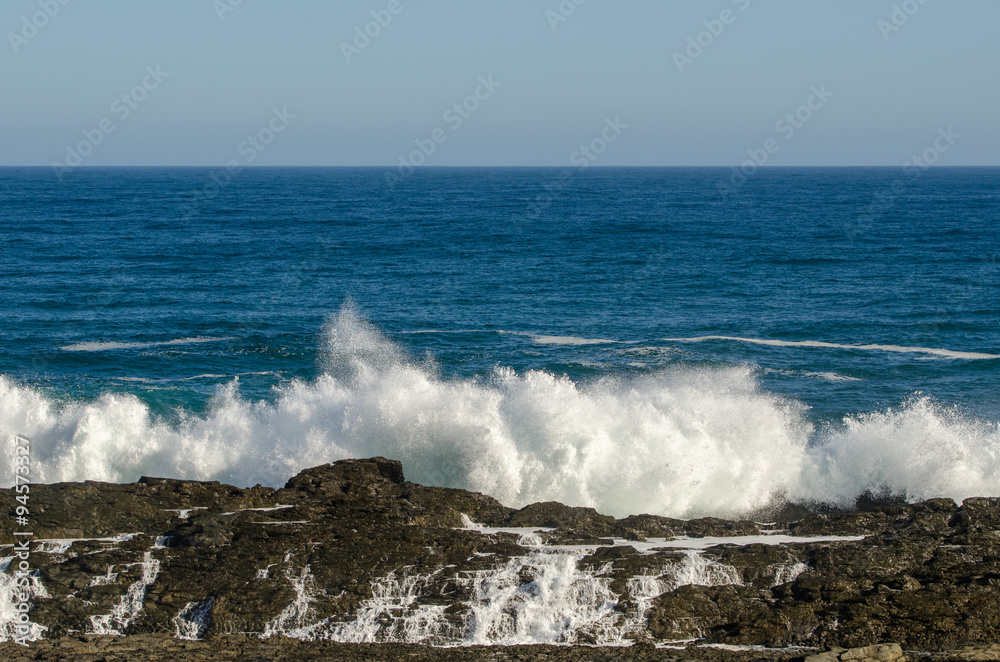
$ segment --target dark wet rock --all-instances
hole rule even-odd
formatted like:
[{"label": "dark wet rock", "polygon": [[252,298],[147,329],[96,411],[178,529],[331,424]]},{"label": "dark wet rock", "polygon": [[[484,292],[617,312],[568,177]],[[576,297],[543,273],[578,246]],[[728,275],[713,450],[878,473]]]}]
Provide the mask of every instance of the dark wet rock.
[{"label": "dark wet rock", "polygon": [[681,640],[706,637],[716,623],[726,624],[738,622],[751,612],[766,610],[767,606],[757,590],[741,586],[703,586],[687,585],[678,588],[660,597],[649,622],[649,631],[656,639]]},{"label": "dark wet rock", "polygon": [[616,546],[614,547],[602,547],[581,559],[585,563],[590,563],[597,564],[637,556],[638,552],[633,546]]},{"label": "dark wet rock", "polygon": [[685,534],[685,521],[652,515],[644,514],[642,515],[632,515],[616,521],[611,531],[612,535],[634,540],[639,540],[640,536],[644,538],[670,538]]},{"label": "dark wet rock", "polygon": [[1000,498],[971,498],[965,500],[950,522],[956,533],[955,540],[962,543],[980,542],[993,543],[1000,539]]},{"label": "dark wet rock", "polygon": [[[500,647],[475,646],[445,649],[403,644],[340,644],[279,639],[262,641],[249,636],[233,635],[202,641],[181,641],[161,635],[135,635],[130,637],[110,638],[83,636],[36,643],[29,648],[0,644],[0,653],[11,662],[71,660],[82,662],[144,662],[155,660],[211,662],[236,660],[252,662],[300,662],[304,660],[350,662],[438,662],[533,662],[537,661],[556,662],[680,661],[731,662],[782,661],[793,662],[901,662],[905,659],[934,661],[987,662],[1000,660],[1000,645],[971,646],[938,653],[903,651],[897,658],[898,644],[881,644],[863,649],[836,648],[803,656],[802,651],[759,650],[737,651],[713,649],[692,645],[682,649],[658,649],[650,643],[641,643],[625,648],[607,648],[603,649],[540,645]],[[867,656],[842,658],[849,650],[855,656],[864,649]]]},{"label": "dark wet rock", "polygon": [[804,662],[904,662],[905,658],[902,648],[899,644],[875,644],[870,646],[847,649],[834,648],[824,652],[804,657]]},{"label": "dark wet rock", "polygon": [[515,527],[549,527],[573,531],[588,537],[599,537],[611,535],[615,521],[613,517],[599,514],[594,508],[571,507],[555,502],[544,502],[531,504],[511,514],[508,520],[508,525]]},{"label": "dark wet rock", "polygon": [[626,540],[634,541],[639,542],[645,542],[647,538],[644,533],[645,532],[635,530],[635,529],[626,528],[622,533],[622,537]]},{"label": "dark wet rock", "polygon": [[691,537],[719,537],[745,535],[754,535],[760,532],[760,527],[755,523],[748,521],[730,521],[710,517],[685,521],[684,526],[684,534]]},{"label": "dark wet rock", "polygon": [[816,507],[811,508],[805,504],[788,502],[783,500],[777,500],[768,506],[751,513],[749,519],[755,522],[764,522],[779,526],[784,526],[792,522],[799,521],[818,511]]},{"label": "dark wet rock", "polygon": [[967,646],[961,649],[944,651],[927,654],[927,658],[931,660],[952,660],[958,662],[992,662],[1000,660],[1000,644],[994,644],[985,646]]},{"label": "dark wet rock", "polygon": [[791,545],[776,545],[755,544],[740,546],[718,546],[714,548],[712,556],[721,563],[735,568],[743,583],[765,589],[793,580],[797,577],[795,573],[809,571],[802,563],[806,555]]},{"label": "dark wet rock", "polygon": [[305,470],[289,480],[285,486],[274,495],[279,499],[299,500],[318,497],[357,498],[398,495],[404,482],[402,465],[399,461],[376,457],[369,459],[352,459],[324,465]]},{"label": "dark wet rock", "polygon": [[547,536],[544,544],[551,545],[597,546],[611,546],[615,544],[613,539],[609,538],[600,538],[589,536],[584,533],[573,530],[567,531],[558,531]]},{"label": "dark wet rock", "polygon": [[958,515],[960,508],[950,499],[933,499],[915,504],[904,504],[872,505],[867,510],[849,513],[829,514],[812,514],[799,521],[790,523],[787,528],[796,535],[865,535],[894,532],[898,535],[917,536],[951,534],[961,519]]},{"label": "dark wet rock", "polygon": [[200,641],[180,641],[164,635],[143,634],[117,638],[104,638],[91,636],[69,637],[54,641],[37,642],[26,648],[10,644],[0,644],[0,655],[7,662],[49,662],[68,660],[79,662],[146,662],[150,661],[241,662],[382,662],[631,662],[696,660],[708,662],[755,662],[761,660],[791,660],[802,655],[797,651],[730,651],[693,647],[684,650],[660,649],[648,643],[626,647],[603,648],[533,645],[527,646],[439,648],[401,644],[339,644],[327,642],[307,642],[285,639],[262,640],[244,635],[231,635]]},{"label": "dark wet rock", "polygon": [[[763,647],[810,646],[828,662],[873,659],[892,662],[885,648],[855,654],[848,651],[892,641],[901,644],[911,659],[1000,659],[988,645],[1000,640],[1000,499],[934,500],[913,504],[871,498],[853,512],[815,512],[776,525],[797,536],[864,536],[859,540],[808,541],[782,545],[742,544],[737,535],[761,535],[761,524],[710,518],[685,521],[643,514],[616,520],[592,509],[537,502],[516,511],[483,494],[408,483],[399,461],[373,458],[338,462],[302,471],[279,490],[257,486],[245,490],[217,483],[148,478],[127,486],[94,482],[31,486],[31,567],[41,588],[32,597],[30,619],[47,629],[28,654],[14,643],[0,644],[0,659],[567,659],[789,659],[802,656],[801,650],[721,650],[702,647],[709,643]],[[578,600],[599,599],[608,623],[623,627],[620,642],[639,641],[633,648],[526,647],[435,649],[393,644],[368,647],[261,636],[293,633],[300,638],[349,626],[365,608],[378,638],[405,638],[393,625],[402,613],[439,614],[438,629],[424,641],[455,643],[471,625],[469,603],[546,595],[568,587]],[[700,552],[656,546],[656,538],[733,538]],[[545,550],[557,545],[577,574],[544,565]],[[471,528],[470,521],[489,526],[547,530],[534,535]],[[1,518],[0,544],[14,544],[12,518]],[[685,650],[656,648],[652,643],[699,638]],[[12,512],[18,504],[12,490],[0,490],[0,506]],[[580,631],[565,643],[596,643],[599,634]],[[206,641],[177,640],[181,629]],[[122,632],[123,637],[101,637],[94,630]]]}]

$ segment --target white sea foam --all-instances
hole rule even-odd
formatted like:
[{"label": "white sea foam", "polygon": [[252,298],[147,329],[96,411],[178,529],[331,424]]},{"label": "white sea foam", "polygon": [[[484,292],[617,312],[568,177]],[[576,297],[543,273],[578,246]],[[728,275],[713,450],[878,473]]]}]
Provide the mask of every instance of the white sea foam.
[{"label": "white sea foam", "polygon": [[421,584],[431,577],[422,575],[409,575],[401,577],[391,574],[386,577],[375,580],[372,585],[372,597],[362,602],[351,621],[330,624],[322,638],[345,643],[362,643],[389,642],[415,643],[438,641],[448,627],[443,615],[448,605],[415,605],[420,593]]},{"label": "white sea foam", "polygon": [[[815,430],[802,405],[764,390],[753,367],[714,368],[690,367],[583,383],[542,371],[519,373],[500,367],[487,379],[442,379],[433,367],[414,361],[348,308],[329,324],[325,349],[327,371],[311,382],[294,381],[277,389],[274,401],[253,402],[240,396],[237,381],[219,387],[204,416],[181,412],[180,421],[161,421],[133,394],[106,393],[94,400],[66,403],[0,375],[0,439],[20,434],[32,439],[32,476],[40,482],[95,480],[125,483],[146,474],[241,484],[280,485],[301,469],[345,458],[381,455],[402,460],[408,480],[485,492],[514,507],[550,499],[618,515],[646,512],[679,517],[737,515],[768,504],[775,495],[849,503],[865,490],[905,492],[910,498],[1000,496],[1000,434],[997,423],[977,419],[918,397],[898,408],[849,417],[840,426]],[[0,454],[0,482],[11,483],[13,456]]]},{"label": "white sea foam", "polygon": [[[857,541],[863,540],[865,536],[795,536],[778,533],[773,534],[718,537],[707,536],[698,538],[680,537],[669,539],[650,539],[645,543],[638,543],[622,540],[621,545],[628,544],[634,546],[641,545],[651,549],[705,550],[718,545],[733,545],[737,546],[762,545],[806,544]],[[637,547],[641,552],[645,547]]]},{"label": "white sea foam", "polygon": [[569,336],[540,336],[533,336],[533,342],[540,344],[567,345],[583,345],[602,344],[615,343],[618,341],[606,339],[594,339]]},{"label": "white sea foam", "polygon": [[37,599],[47,599],[51,597],[38,577],[34,574],[18,579],[14,570],[9,567],[14,557],[5,557],[0,563],[4,566],[0,573],[0,642],[16,640],[33,641],[43,638],[44,633],[48,628],[30,620],[30,611],[28,622],[24,623],[19,620],[22,612],[17,609],[19,604],[25,597],[30,605]]},{"label": "white sea foam", "polygon": [[[609,589],[611,578],[602,576],[606,572],[582,569],[577,565],[578,558],[570,554],[535,552],[529,556],[514,558],[495,569],[470,573],[459,580],[471,590],[471,599],[468,603],[470,614],[464,634],[464,644],[574,643],[581,632],[593,635],[603,644],[619,638],[614,630],[620,615],[615,609],[619,597]],[[525,573],[532,578],[524,584]]]},{"label": "white sea foam", "polygon": [[[763,531],[759,534],[734,536],[709,536],[693,537],[681,536],[669,538],[650,537],[643,541],[638,541],[615,537],[609,538],[611,547],[631,547],[642,554],[650,554],[661,550],[672,549],[698,552],[720,545],[730,545],[734,546],[804,544],[856,541],[864,540],[865,536],[796,536],[790,535],[780,531]],[[463,530],[473,531],[486,535],[505,533],[518,536],[518,545],[539,548],[550,551],[573,551],[581,553],[588,553],[600,547],[608,547],[608,543],[566,544],[549,544],[543,535],[557,530],[549,527],[489,527],[474,521],[462,512]]]},{"label": "white sea foam", "polygon": [[71,548],[73,544],[80,542],[92,542],[111,543],[108,548],[113,549],[115,543],[121,543],[132,539],[136,534],[119,534],[118,536],[101,538],[56,539],[41,539],[34,542],[38,543],[33,551],[37,553],[43,553],[60,555],[65,553]]},{"label": "white sea foam", "polygon": [[148,551],[144,555],[143,560],[140,564],[142,573],[140,578],[128,587],[126,592],[108,614],[90,617],[92,633],[102,635],[123,635],[127,629],[143,609],[147,588],[154,582],[159,573],[161,562],[153,557],[152,552]]},{"label": "white sea foam", "polygon": [[996,354],[921,347],[914,347],[886,344],[846,344],[817,341],[788,341],[782,340],[750,338],[716,335],[685,338],[663,338],[668,342],[701,342],[715,340],[724,340],[771,346],[827,348],[924,354],[951,359],[984,360],[1000,358],[1000,354]]},{"label": "white sea foam", "polygon": [[[609,589],[610,578],[601,576],[607,571],[580,569],[576,555],[536,551],[524,557],[515,557],[492,569],[461,574],[453,579],[469,596],[461,604],[458,622],[449,622],[445,616],[446,605],[422,604],[419,600],[427,593],[426,586],[435,575],[391,575],[373,580],[371,597],[363,601],[351,618],[340,622],[327,619],[311,622],[312,604],[324,597],[304,570],[299,576],[286,574],[296,594],[295,598],[264,630],[262,637],[282,635],[309,640],[329,640],[350,643],[396,642],[447,645],[555,643],[573,643],[585,632],[601,643],[619,643],[625,630],[622,626],[623,615],[615,610],[619,597]],[[638,624],[625,622],[631,628]]]},{"label": "white sea foam", "polygon": [[281,505],[270,507],[250,508],[240,509],[246,511],[265,512],[270,512],[292,508],[296,506],[289,504],[281,504]]},{"label": "white sea foam", "polygon": [[859,378],[843,375],[833,372],[825,371],[823,372],[806,372],[802,374],[807,377],[819,379],[834,382],[840,382],[863,381]]},{"label": "white sea foam", "polygon": [[784,376],[797,377],[803,377],[832,382],[846,382],[863,381],[862,379],[845,375],[839,373],[828,371],[813,371],[766,368],[762,370],[766,374],[779,374]]},{"label": "white sea foam", "polygon": [[736,568],[730,565],[721,563],[704,556],[699,550],[686,550],[681,561],[664,567],[664,573],[670,578],[666,590],[672,590],[682,586],[691,585],[711,586],[734,585],[743,585],[742,580]]},{"label": "white sea foam", "polygon": [[[696,551],[687,551],[679,562],[665,565],[658,574],[627,578],[625,587],[635,606],[629,610],[620,608],[620,596],[611,590],[611,564],[596,568],[580,566],[581,554],[572,554],[550,549],[537,549],[524,556],[513,557],[490,569],[460,573],[449,579],[462,590],[453,610],[447,610],[447,605],[427,604],[421,601],[434,593],[429,588],[438,573],[422,575],[392,574],[373,580],[371,597],[363,601],[351,617],[341,621],[328,619],[316,620],[314,605],[324,599],[307,566],[299,573],[285,572],[296,596],[266,627],[262,637],[282,635],[300,639],[361,643],[387,642],[462,645],[574,644],[583,641],[604,645],[628,645],[630,636],[645,631],[648,612],[657,595],[690,584],[713,586],[742,583],[736,568],[706,558]],[[449,621],[445,611],[454,611]]]},{"label": "white sea foam", "polygon": [[175,626],[175,637],[184,640],[201,640],[210,625],[210,611],[215,598],[210,598],[201,602],[188,602],[172,620]]},{"label": "white sea foam", "polygon": [[199,379],[220,379],[247,376],[269,376],[282,377],[281,373],[276,371],[254,371],[231,374],[201,374],[188,377],[176,378],[152,379],[151,378],[126,376],[114,377],[114,379],[119,381],[134,382],[156,384],[189,381]]},{"label": "white sea foam", "polygon": [[181,509],[161,509],[165,512],[176,512],[179,519],[187,519],[190,517],[190,513],[197,510],[204,510],[208,507],[191,507],[193,508]]},{"label": "white sea foam", "polygon": [[132,349],[162,346],[216,342],[233,339],[229,337],[217,338],[211,337],[188,337],[165,341],[143,342],[84,342],[67,345],[59,348],[64,351],[82,351],[89,352],[122,349]]},{"label": "white sea foam", "polygon": [[770,567],[774,574],[774,578],[772,583],[772,587],[787,583],[792,582],[800,575],[810,569],[807,564],[800,562],[785,564],[779,564]]},{"label": "white sea foam", "polygon": [[311,605],[326,594],[316,587],[316,581],[307,563],[296,576],[290,569],[286,569],[285,575],[295,592],[295,597],[277,616],[267,623],[261,636],[265,638],[282,635],[300,639],[316,639],[315,631],[318,626],[325,625],[325,621],[318,623],[310,623],[314,609]]},{"label": "white sea foam", "polygon": [[401,335],[424,334],[453,334],[476,333],[504,333],[503,331],[493,330],[467,329],[446,330],[434,329],[419,329],[415,330],[408,330],[398,331],[397,333]]},{"label": "white sea foam", "polygon": [[119,573],[113,571],[115,565],[109,565],[106,574],[94,576],[88,586],[89,587],[93,587],[113,584],[117,582]]}]

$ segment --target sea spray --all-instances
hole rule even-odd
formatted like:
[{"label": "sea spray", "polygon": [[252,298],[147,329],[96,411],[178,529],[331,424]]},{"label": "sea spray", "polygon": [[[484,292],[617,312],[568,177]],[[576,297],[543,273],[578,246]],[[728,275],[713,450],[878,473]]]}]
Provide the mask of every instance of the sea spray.
[{"label": "sea spray", "polygon": [[[240,396],[238,379],[219,388],[204,415],[182,410],[170,421],[157,417],[133,394],[106,393],[94,400],[60,402],[43,391],[0,376],[0,438],[22,433],[33,440],[33,475],[43,482],[90,480],[129,482],[143,475],[279,486],[300,470],[344,458],[380,455],[401,459],[410,481],[486,492],[512,507],[551,499],[619,516],[645,512],[677,517],[736,516],[768,505],[776,496],[849,505],[866,490],[904,493],[911,499],[1000,495],[1000,434],[996,423],[976,419],[917,396],[898,408],[847,417],[843,424],[815,430],[802,404],[762,389],[755,367],[680,367],[650,374],[581,382],[540,370],[521,373],[502,367],[482,379],[445,379],[431,364],[415,361],[347,306],[328,325],[324,348],[325,372],[310,382],[294,380],[277,389],[272,401],[250,401]],[[0,455],[0,476],[13,476],[12,456]]]}]

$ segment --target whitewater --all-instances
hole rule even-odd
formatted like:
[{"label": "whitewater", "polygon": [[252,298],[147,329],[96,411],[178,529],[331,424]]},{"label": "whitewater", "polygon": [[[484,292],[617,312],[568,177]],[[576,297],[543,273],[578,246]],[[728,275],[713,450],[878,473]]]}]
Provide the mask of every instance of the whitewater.
[{"label": "whitewater", "polygon": [[[0,439],[21,435],[32,440],[32,482],[96,481],[131,482],[143,475],[278,487],[299,470],[341,459],[379,455],[401,460],[408,479],[419,483],[467,489],[488,494],[511,506],[553,500],[618,516],[643,512],[676,517],[737,517],[786,500],[850,506],[865,491],[905,496],[909,500],[942,497],[1000,496],[1000,429],[997,424],[917,393],[899,406],[848,415],[837,426],[812,423],[806,406],[795,399],[770,393],[760,385],[761,369],[752,364],[723,367],[670,367],[647,374],[576,380],[541,370],[517,371],[501,366],[481,377],[446,379],[431,360],[416,360],[348,306],[330,319],[323,336],[323,372],[312,381],[294,380],[277,387],[272,399],[254,401],[241,396],[238,377],[219,388],[203,415],[179,408],[170,420],[155,415],[135,394],[107,392],[92,400],[66,399],[0,374]],[[0,481],[8,487],[14,474],[13,454],[1,454]]]}]

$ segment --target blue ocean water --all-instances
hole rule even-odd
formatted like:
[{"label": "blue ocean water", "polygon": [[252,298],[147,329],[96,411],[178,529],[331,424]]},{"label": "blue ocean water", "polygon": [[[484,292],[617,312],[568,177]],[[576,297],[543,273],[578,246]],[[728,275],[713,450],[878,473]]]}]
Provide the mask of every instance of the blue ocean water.
[{"label": "blue ocean water", "polygon": [[381,454],[401,459],[411,480],[485,491],[513,506],[549,498],[619,514],[643,511],[683,516],[739,513],[781,497],[846,503],[865,490],[886,490],[910,497],[1000,495],[1000,169],[768,168],[736,188],[727,169],[419,169],[401,181],[387,182],[387,169],[248,169],[232,177],[202,168],[82,169],[58,180],[49,169],[0,168],[0,435],[32,437],[38,480],[134,480],[144,474],[279,485],[301,468],[345,457]]}]

